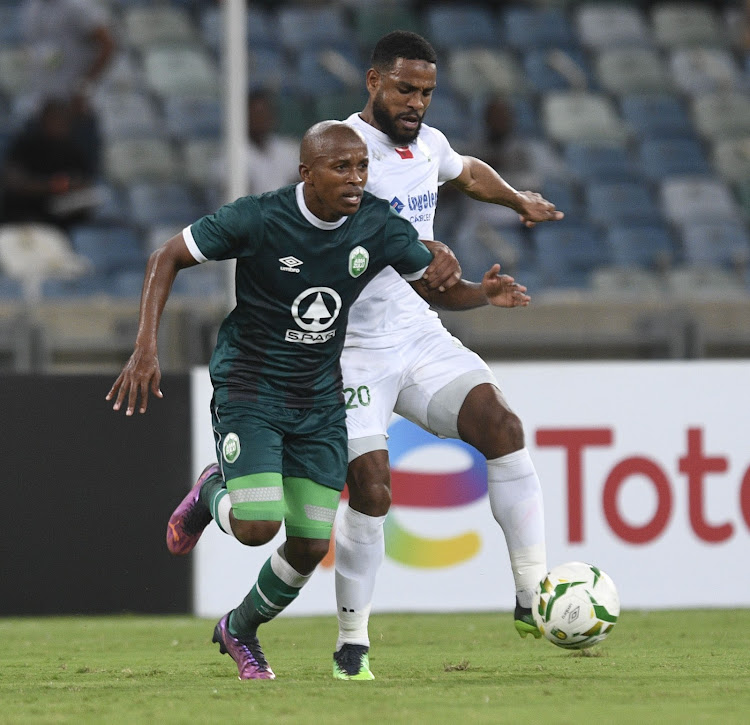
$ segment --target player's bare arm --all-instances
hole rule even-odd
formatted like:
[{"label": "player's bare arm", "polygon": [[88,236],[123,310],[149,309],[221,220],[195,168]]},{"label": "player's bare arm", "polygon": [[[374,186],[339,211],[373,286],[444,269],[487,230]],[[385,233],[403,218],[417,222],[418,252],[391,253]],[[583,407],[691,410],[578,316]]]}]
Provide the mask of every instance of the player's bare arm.
[{"label": "player's bare arm", "polygon": [[556,209],[554,205],[537,192],[527,191],[517,191],[511,186],[488,164],[474,157],[464,156],[463,170],[459,176],[451,182],[458,188],[472,198],[482,201],[506,206],[517,212],[525,226],[532,227],[539,222],[562,220],[564,213]]},{"label": "player's bare arm", "polygon": [[508,308],[528,306],[531,298],[527,293],[527,288],[515,281],[513,277],[505,274],[500,274],[500,265],[495,263],[484,275],[480,283],[470,282],[462,279],[447,291],[441,292],[428,289],[422,280],[411,283],[414,289],[432,306],[439,309],[454,310],[466,310],[489,305]]},{"label": "player's bare arm", "polygon": [[433,260],[424,273],[423,280],[429,290],[444,292],[454,286],[461,278],[461,267],[452,250],[446,245],[441,242],[432,240],[421,240],[433,255]]},{"label": "player's bare arm", "polygon": [[141,298],[138,329],[133,353],[107,395],[106,400],[114,400],[113,409],[118,412],[127,399],[126,416],[132,416],[140,398],[139,414],[147,411],[149,392],[159,398],[163,397],[160,387],[161,374],[158,360],[157,337],[160,320],[173,283],[179,270],[198,264],[186,247],[182,234],[177,234],[150,255],[147,265]]}]

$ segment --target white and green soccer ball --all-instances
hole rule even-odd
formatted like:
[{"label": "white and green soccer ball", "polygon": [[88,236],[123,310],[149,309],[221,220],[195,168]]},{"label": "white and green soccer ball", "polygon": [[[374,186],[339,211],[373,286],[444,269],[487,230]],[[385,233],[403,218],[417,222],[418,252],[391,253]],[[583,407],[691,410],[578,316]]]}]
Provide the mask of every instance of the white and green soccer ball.
[{"label": "white and green soccer ball", "polygon": [[554,644],[565,649],[584,649],[604,640],[612,630],[620,613],[619,597],[612,579],[604,572],[592,565],[581,562],[570,562],[552,568],[535,590],[532,601],[532,612],[536,625],[545,637]]}]

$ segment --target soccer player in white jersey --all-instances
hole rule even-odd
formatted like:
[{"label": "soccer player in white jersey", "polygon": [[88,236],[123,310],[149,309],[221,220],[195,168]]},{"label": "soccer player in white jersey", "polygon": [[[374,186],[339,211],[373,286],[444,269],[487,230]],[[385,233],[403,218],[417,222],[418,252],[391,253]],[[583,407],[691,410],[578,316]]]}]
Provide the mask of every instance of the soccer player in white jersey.
[{"label": "soccer player in white jersey", "polygon": [[[349,446],[348,488],[350,502],[338,518],[336,534],[336,589],[339,631],[332,672],[337,679],[367,680],[374,677],[369,668],[368,622],[376,575],[385,553],[383,525],[391,501],[387,430],[393,411],[439,436],[462,439],[477,448],[487,459],[489,501],[494,516],[505,534],[516,588],[515,627],[521,636],[540,636],[530,613],[532,590],[547,571],[541,486],[525,444],[521,421],[509,408],[488,365],[449,334],[431,308],[393,272],[385,269],[369,283],[351,309],[342,364],[345,390],[367,389],[369,404],[350,405],[347,411]],[[412,222],[422,240],[431,240],[438,187],[448,181],[473,198],[513,208],[525,224],[561,219],[563,214],[537,193],[515,191],[489,166],[478,159],[457,154],[440,131],[421,123],[436,85],[436,52],[424,38],[411,32],[396,31],[381,38],[375,46],[366,79],[369,99],[364,109],[346,120],[365,135],[370,157],[368,189]]]}]

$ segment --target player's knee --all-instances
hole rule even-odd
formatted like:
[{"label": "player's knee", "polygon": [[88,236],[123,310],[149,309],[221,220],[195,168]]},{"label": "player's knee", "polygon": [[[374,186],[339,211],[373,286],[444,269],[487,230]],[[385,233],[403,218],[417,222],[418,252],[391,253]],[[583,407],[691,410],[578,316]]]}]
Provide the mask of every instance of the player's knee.
[{"label": "player's knee", "polygon": [[232,527],[232,531],[236,539],[246,546],[259,546],[268,543],[278,532],[282,523],[278,521],[253,521],[239,520],[233,517],[231,518]]},{"label": "player's knee", "polygon": [[347,475],[347,483],[350,506],[361,513],[372,516],[381,516],[387,514],[391,504],[390,470],[387,451],[375,451],[359,457],[350,463]]},{"label": "player's knee", "polygon": [[285,555],[288,562],[298,573],[305,575],[311,573],[324,558],[328,552],[329,548],[329,540],[317,539],[309,539],[290,537],[285,546]]},{"label": "player's knee", "polygon": [[483,405],[480,410],[463,411],[459,419],[459,432],[463,440],[477,448],[486,458],[491,459],[511,453],[524,447],[525,441],[523,425],[519,417],[499,401],[495,400]]}]

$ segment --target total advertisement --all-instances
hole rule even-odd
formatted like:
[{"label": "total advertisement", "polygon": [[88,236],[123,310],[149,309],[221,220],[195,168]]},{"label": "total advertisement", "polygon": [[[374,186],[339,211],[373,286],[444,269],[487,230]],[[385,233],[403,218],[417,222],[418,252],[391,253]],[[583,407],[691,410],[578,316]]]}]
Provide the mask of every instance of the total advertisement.
[{"label": "total advertisement", "polygon": [[[544,491],[546,538],[549,566],[575,560],[593,563],[614,578],[624,608],[750,607],[750,578],[746,575],[750,550],[750,361],[683,361],[677,362],[495,363],[491,367],[508,402],[523,421],[527,443]],[[385,524],[386,558],[378,576],[372,611],[509,611],[514,603],[514,587],[503,533],[493,518],[487,501],[486,462],[476,450],[460,441],[439,439],[395,415],[389,429],[393,504]],[[274,541],[260,548],[245,547],[211,523],[196,548],[194,556],[194,611],[200,616],[217,617],[237,605],[249,591],[263,562],[283,540],[283,529]],[[216,456],[209,409],[212,389],[206,368],[193,370],[193,466],[195,475]],[[331,614],[335,612],[334,547],[289,610],[288,615]]]}]

